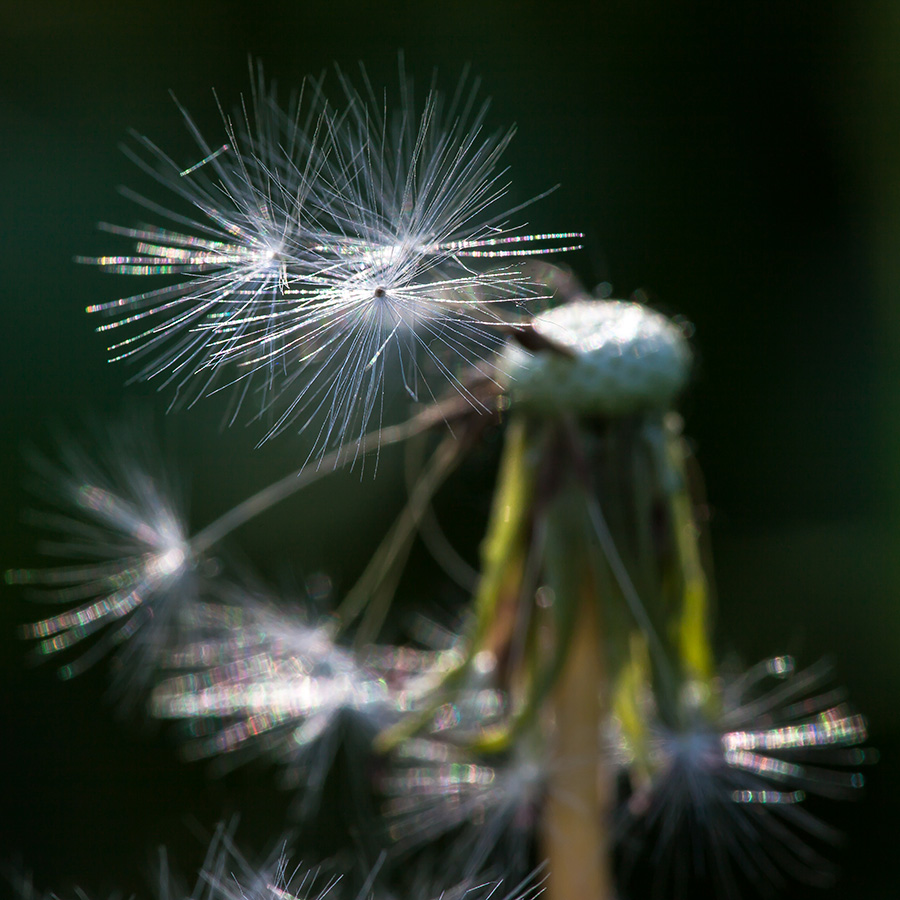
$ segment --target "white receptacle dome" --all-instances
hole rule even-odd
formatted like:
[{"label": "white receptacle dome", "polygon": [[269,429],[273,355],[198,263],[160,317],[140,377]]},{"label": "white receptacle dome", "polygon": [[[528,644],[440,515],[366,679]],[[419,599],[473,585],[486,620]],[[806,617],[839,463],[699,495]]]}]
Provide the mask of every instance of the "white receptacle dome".
[{"label": "white receptacle dome", "polygon": [[584,415],[623,415],[670,406],[687,381],[692,361],[691,351],[681,327],[663,315],[638,303],[614,300],[578,300],[548,311],[536,317],[532,326],[540,336],[572,352],[572,357],[548,349],[533,353],[512,342],[504,349],[500,368],[505,376],[508,393],[513,404],[547,414],[566,412]]}]

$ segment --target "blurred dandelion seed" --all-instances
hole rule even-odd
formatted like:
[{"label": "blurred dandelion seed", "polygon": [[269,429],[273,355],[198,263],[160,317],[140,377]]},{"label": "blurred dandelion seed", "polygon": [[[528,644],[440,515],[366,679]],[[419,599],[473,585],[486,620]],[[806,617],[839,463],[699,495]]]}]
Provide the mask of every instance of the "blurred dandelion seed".
[{"label": "blurred dandelion seed", "polygon": [[547,749],[540,740],[525,739],[508,754],[479,757],[447,741],[431,739],[411,739],[391,756],[389,770],[379,784],[386,797],[385,813],[396,852],[406,854],[441,841],[448,849],[446,865],[466,878],[474,876],[488,860],[497,866],[502,859],[502,870],[508,875],[527,872],[534,842],[534,833],[548,779]]},{"label": "blurred dandelion seed", "polygon": [[856,748],[868,738],[864,718],[848,710],[839,690],[820,690],[830,671],[824,663],[797,672],[792,657],[782,656],[767,660],[721,686],[721,713],[711,718],[697,708],[679,731],[660,726],[651,753],[651,780],[632,794],[622,823],[621,842],[630,869],[637,861],[639,846],[648,838],[656,877],[672,876],[675,894],[698,878],[707,878],[727,897],[743,896],[739,884],[748,883],[756,890],[785,883],[785,877],[812,884],[827,885],[834,879],[835,867],[812,843],[835,843],[839,833],[802,807],[809,793],[846,800],[858,794],[864,779],[856,768],[867,760],[867,752]]},{"label": "blurred dandelion seed", "polygon": [[79,657],[61,667],[60,673],[65,679],[80,673],[116,646],[139,634],[130,651],[137,658],[126,674],[128,680],[144,684],[152,669],[152,663],[193,596],[193,557],[182,516],[165,481],[139,461],[138,445],[146,456],[146,445],[137,434],[111,434],[103,465],[92,460],[77,445],[64,446],[62,467],[35,459],[42,494],[63,508],[61,512],[36,514],[35,518],[56,532],[58,538],[46,548],[56,554],[86,560],[81,563],[45,569],[7,570],[6,583],[36,587],[35,599],[71,607],[65,611],[21,628],[22,637],[38,640],[37,653],[46,656],[58,654],[106,628],[104,635]]},{"label": "blurred dandelion seed", "polygon": [[217,758],[224,767],[236,765],[250,757],[265,755],[284,766],[286,784],[299,790],[299,810],[304,816],[315,809],[349,715],[373,733],[393,721],[424,692],[428,671],[437,662],[435,653],[370,648],[362,659],[334,641],[334,621],[308,624],[303,617],[255,597],[244,596],[238,605],[196,605],[195,633],[206,635],[203,639],[178,647],[163,660],[168,675],[154,690],[150,707],[157,718],[183,721],[189,730],[184,752],[189,759]]}]

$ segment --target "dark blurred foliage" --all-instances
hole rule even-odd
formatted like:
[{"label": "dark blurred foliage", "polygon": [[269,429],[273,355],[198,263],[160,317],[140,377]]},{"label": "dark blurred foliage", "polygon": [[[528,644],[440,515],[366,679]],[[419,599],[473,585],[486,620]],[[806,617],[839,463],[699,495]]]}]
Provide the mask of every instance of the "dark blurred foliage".
[{"label": "dark blurred foliage", "polygon": [[[121,296],[131,285],[71,262],[76,254],[114,253],[117,239],[96,233],[95,222],[134,223],[142,212],[114,192],[117,184],[155,191],[116,147],[132,126],[180,157],[190,158],[192,144],[166,91],[173,90],[214,144],[221,127],[211,87],[229,109],[246,87],[249,54],[287,89],[337,63],[350,71],[363,59],[374,83],[395,84],[399,49],[422,87],[435,69],[448,89],[468,62],[493,100],[490,123],[520,127],[508,156],[518,201],[560,182],[560,189],[527,211],[536,231],[584,229],[586,248],[568,261],[588,286],[608,281],[618,297],[640,291],[652,304],[692,321],[700,363],[683,411],[707,480],[719,599],[717,645],[747,662],[783,650],[810,662],[830,652],[884,755],[861,804],[823,810],[847,835],[838,890],[857,898],[895,897],[892,857],[900,741],[896,546],[900,546],[900,243],[900,17],[893,3],[605,0],[595,2],[319,3],[34,2],[0,7],[0,195],[3,213],[0,450],[3,537],[0,566],[38,564],[36,532],[22,525],[25,444],[49,450],[54,427],[85,434],[85,420],[116,417],[130,405],[163,408],[164,398],[145,385],[125,387],[126,367],[109,367],[84,305]],[[41,886],[84,885],[101,898],[112,888],[137,889],[154,845],[169,843],[174,860],[197,863],[204,832],[230,811],[243,810],[250,843],[280,829],[286,801],[273,787],[271,771],[250,768],[221,782],[179,762],[169,736],[122,721],[102,702],[104,666],[75,683],[59,684],[51,668],[30,669],[13,627],[40,614],[10,590],[3,593],[1,708],[3,767],[0,854],[31,868]],[[379,480],[342,475],[241,533],[240,548],[270,579],[289,589],[317,567],[329,571],[338,590],[350,583],[400,502],[401,458],[385,453]],[[300,461],[289,436],[255,452],[253,428],[218,432],[222,404],[214,400],[158,422],[184,466],[192,519],[198,524]],[[456,479],[458,490],[439,507],[449,530],[474,553],[490,487],[491,448]],[[417,564],[411,590],[427,593],[428,565]]]}]

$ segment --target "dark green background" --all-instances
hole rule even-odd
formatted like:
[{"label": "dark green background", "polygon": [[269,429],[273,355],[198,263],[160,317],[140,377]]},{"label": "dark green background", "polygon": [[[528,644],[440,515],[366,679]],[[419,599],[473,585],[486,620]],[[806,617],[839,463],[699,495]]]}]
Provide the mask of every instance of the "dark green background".
[{"label": "dark green background", "polygon": [[[74,255],[120,252],[124,244],[94,231],[97,220],[131,224],[141,213],[114,191],[118,183],[153,190],[115,146],[133,126],[188,162],[193,149],[167,92],[173,89],[214,143],[220,127],[210,88],[230,107],[247,85],[247,55],[258,57],[285,88],[338,62],[348,70],[363,59],[374,82],[395,84],[398,49],[422,85],[436,66],[448,88],[468,61],[493,99],[490,123],[520,127],[507,157],[520,201],[560,181],[560,189],[527,212],[535,230],[584,230],[586,249],[569,260],[588,285],[609,281],[619,297],[639,289],[664,310],[683,314],[695,324],[700,365],[684,411],[708,482],[720,604],[717,646],[748,661],[784,650],[810,662],[830,652],[883,753],[862,804],[827,811],[847,833],[840,890],[852,897],[895,897],[900,618],[896,553],[900,538],[900,7],[893,3],[841,4],[821,0],[658,2],[307,3],[43,2],[0,6],[0,196],[2,200],[0,372],[1,566],[38,564],[36,533],[20,524],[25,506],[23,445],[51,446],[49,425],[83,434],[85,419],[117,417],[129,404],[161,408],[164,400],[145,386],[124,387],[127,369],[105,365],[105,346],[82,309],[130,290],[130,284],[72,264]],[[203,831],[232,809],[245,809],[247,832],[258,837],[279,828],[283,799],[267,788],[273,774],[259,768],[218,782],[179,762],[168,737],[122,724],[101,701],[104,672],[60,685],[50,669],[30,670],[12,629],[39,614],[9,590],[3,592],[0,860],[20,858],[43,888],[82,884],[100,898],[111,888],[138,889],[152,847],[165,842],[188,867],[200,856],[193,822]],[[386,457],[379,481],[342,479],[246,530],[239,543],[249,560],[283,584],[323,565],[339,587],[349,583],[399,503],[396,461]],[[198,524],[300,461],[290,436],[255,452],[253,429],[217,433],[220,405],[213,401],[159,422],[182,460],[193,520]],[[477,540],[485,479],[469,474],[473,488],[455,528]]]}]

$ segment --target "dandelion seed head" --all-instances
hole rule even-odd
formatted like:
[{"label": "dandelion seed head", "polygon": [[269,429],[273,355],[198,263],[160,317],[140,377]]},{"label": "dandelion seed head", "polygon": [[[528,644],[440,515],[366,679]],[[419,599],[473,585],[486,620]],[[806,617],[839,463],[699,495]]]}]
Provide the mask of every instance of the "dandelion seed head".
[{"label": "dandelion seed head", "polygon": [[583,415],[626,415],[637,411],[668,408],[685,385],[690,371],[692,355],[682,329],[673,321],[641,304],[614,300],[576,300],[541,314],[534,319],[533,328],[542,337],[566,351],[569,355],[549,350],[531,353],[512,341],[505,346],[502,365],[513,403],[547,414],[565,409]]}]

